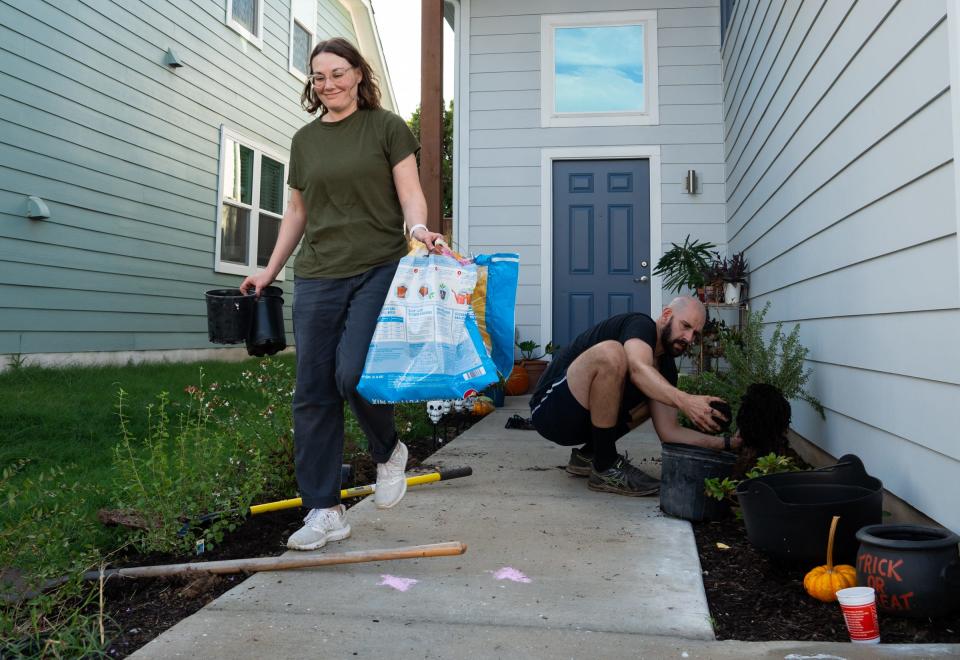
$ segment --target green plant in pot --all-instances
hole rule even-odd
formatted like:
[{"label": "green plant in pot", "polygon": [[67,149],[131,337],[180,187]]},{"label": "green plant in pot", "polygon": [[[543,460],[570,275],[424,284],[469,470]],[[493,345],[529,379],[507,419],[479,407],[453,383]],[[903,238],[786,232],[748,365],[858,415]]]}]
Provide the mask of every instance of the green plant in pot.
[{"label": "green plant in pot", "polygon": [[712,243],[695,240],[691,241],[689,233],[681,246],[673,242],[671,247],[661,256],[652,275],[663,276],[663,286],[669,291],[674,291],[678,293],[685,289],[697,290],[702,301],[704,298],[703,289],[705,282],[704,274],[710,269],[712,259],[711,252],[716,246]]},{"label": "green plant in pot", "polygon": [[747,279],[748,266],[743,252],[733,254],[729,259],[724,258],[720,264],[720,274],[725,284],[724,291],[724,302],[730,304],[739,304],[742,299],[743,288],[746,283]]},{"label": "green plant in pot", "polygon": [[527,372],[529,379],[529,383],[527,393],[531,393],[535,390],[540,379],[548,364],[548,361],[541,359],[548,354],[552,355],[554,348],[552,342],[548,342],[542,351],[538,350],[542,347],[538,343],[532,340],[526,340],[515,343],[521,354],[521,359],[519,363]]}]

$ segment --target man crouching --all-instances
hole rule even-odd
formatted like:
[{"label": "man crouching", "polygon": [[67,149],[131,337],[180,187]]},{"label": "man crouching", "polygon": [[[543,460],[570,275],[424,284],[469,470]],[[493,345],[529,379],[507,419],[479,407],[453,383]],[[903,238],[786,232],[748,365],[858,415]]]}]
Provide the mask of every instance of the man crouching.
[{"label": "man crouching", "polygon": [[616,449],[616,440],[651,416],[660,441],[720,449],[739,448],[740,438],[718,437],[680,426],[676,415],[680,410],[701,429],[716,432],[720,427],[715,417],[724,419],[710,404],[723,401],[717,397],[688,394],[676,388],[678,377],[674,360],[699,338],[707,316],[704,306],[694,298],[678,297],[667,306],[656,321],[646,314],[630,313],[613,316],[581,334],[567,347],[555,354],[530,401],[532,423],[542,436],[563,446],[583,445],[572,449],[567,472],[587,477],[589,489],[633,496],[652,495],[658,491],[660,482],[629,463]]}]

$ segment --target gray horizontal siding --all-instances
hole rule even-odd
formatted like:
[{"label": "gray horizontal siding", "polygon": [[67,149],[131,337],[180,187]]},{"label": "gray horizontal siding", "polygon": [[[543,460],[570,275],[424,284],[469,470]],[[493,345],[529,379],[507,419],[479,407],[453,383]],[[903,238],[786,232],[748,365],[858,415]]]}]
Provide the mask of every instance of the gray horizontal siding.
[{"label": "gray horizontal siding", "polygon": [[[522,249],[520,286],[525,295],[518,302],[518,323],[521,335],[544,342],[550,337],[540,337],[540,260],[541,149],[545,148],[585,146],[661,145],[662,240],[681,242],[688,232],[723,245],[725,241],[722,72],[720,59],[719,3],[712,0],[665,1],[607,0],[587,6],[581,1],[514,0],[488,0],[471,3],[469,97],[469,245],[472,252],[505,247]],[[657,9],[658,28],[659,126],[641,126],[540,128],[540,21],[544,13]],[[697,169],[703,183],[702,193],[692,198],[682,190],[683,177],[689,168]]]},{"label": "gray horizontal siding", "polygon": [[[290,1],[265,0],[262,51],[225,25],[225,2],[209,0],[79,0],[69,3],[40,0],[31,3],[0,1],[0,280],[12,293],[0,305],[0,353],[63,352],[207,348],[204,290],[237,286],[240,277],[213,273],[220,125],[224,125],[274,151],[286,154],[293,132],[309,119],[299,106],[301,82],[288,72]],[[340,35],[355,40],[350,16],[337,0],[318,1],[317,37]],[[50,219],[33,221],[24,218],[26,195],[39,195],[51,207]],[[185,66],[172,71],[161,62],[166,49],[171,47]]]},{"label": "gray horizontal siding", "polygon": [[922,337],[924,327],[935,327],[937,336],[953,337],[960,327],[960,291],[956,218],[948,38],[944,3],[834,0],[827,2],[739,2],[724,50],[724,150],[727,160],[727,234],[732,250],[745,250],[751,267],[751,305],[771,304],[768,320],[800,325],[802,342],[810,349],[811,389],[827,407],[825,422],[803,403],[794,406],[796,431],[835,455],[856,452],[890,490],[948,527],[960,530],[960,518],[953,503],[960,497],[960,450],[942,412],[960,400],[960,354]]}]

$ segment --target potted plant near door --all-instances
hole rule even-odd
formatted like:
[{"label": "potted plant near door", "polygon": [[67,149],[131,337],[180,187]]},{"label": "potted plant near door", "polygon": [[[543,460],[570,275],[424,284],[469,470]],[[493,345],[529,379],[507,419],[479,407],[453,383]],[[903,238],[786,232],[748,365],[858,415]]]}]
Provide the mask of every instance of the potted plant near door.
[{"label": "potted plant near door", "polygon": [[724,296],[724,302],[728,304],[739,304],[742,298],[743,288],[746,282],[748,266],[743,252],[739,252],[734,254],[729,260],[725,258],[722,263],[722,277],[725,283]]},{"label": "potted plant near door", "polygon": [[553,350],[553,343],[549,341],[543,352],[537,352],[540,348],[540,344],[532,340],[525,340],[516,344],[521,353],[520,366],[525,369],[528,375],[528,387],[526,393],[531,393],[536,387],[549,362],[542,359],[546,354],[552,354]]},{"label": "potted plant near door", "polygon": [[653,274],[663,277],[663,286],[670,291],[680,292],[685,288],[697,291],[701,300],[705,299],[703,288],[705,284],[704,273],[708,271],[711,261],[711,250],[716,247],[713,243],[691,240],[689,233],[681,246],[672,242],[672,247],[663,254],[659,260]]}]

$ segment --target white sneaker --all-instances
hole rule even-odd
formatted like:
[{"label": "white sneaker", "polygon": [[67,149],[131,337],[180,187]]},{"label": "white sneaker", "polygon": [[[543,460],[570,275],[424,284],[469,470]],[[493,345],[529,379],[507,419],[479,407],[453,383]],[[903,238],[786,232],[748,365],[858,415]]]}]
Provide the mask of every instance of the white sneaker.
[{"label": "white sneaker", "polygon": [[329,541],[337,541],[350,537],[351,529],[344,519],[345,508],[341,504],[332,508],[318,509],[311,509],[304,520],[305,525],[289,537],[287,547],[294,550],[313,550],[321,548]]},{"label": "white sneaker", "polygon": [[392,508],[402,499],[407,489],[405,470],[408,457],[408,451],[406,446],[398,440],[394,450],[386,463],[377,464],[377,478],[374,499],[377,508],[382,509]]}]

